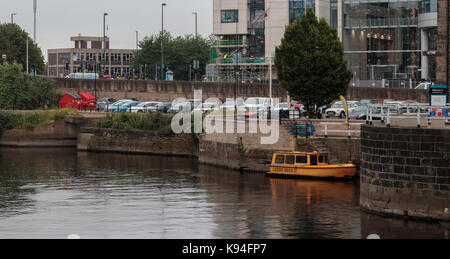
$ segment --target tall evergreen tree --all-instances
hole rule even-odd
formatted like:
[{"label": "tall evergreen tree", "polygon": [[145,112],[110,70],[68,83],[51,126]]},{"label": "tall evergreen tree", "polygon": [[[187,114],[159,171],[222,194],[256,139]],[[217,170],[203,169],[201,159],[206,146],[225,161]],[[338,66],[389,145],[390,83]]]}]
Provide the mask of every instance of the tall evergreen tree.
[{"label": "tall evergreen tree", "polygon": [[292,98],[301,102],[307,110],[310,117],[314,114],[314,106],[319,107],[330,103],[341,95],[345,95],[352,77],[352,73],[347,66],[347,62],[344,57],[344,50],[343,45],[337,34],[337,30],[329,25],[323,18],[318,20],[313,10],[309,8],[300,20],[299,18],[286,28],[284,36],[281,41],[281,45],[276,48],[276,53],[275,62],[277,73],[282,85],[288,92]]},{"label": "tall evergreen tree", "polygon": [[[7,62],[11,64],[15,62],[21,64],[25,72],[26,68],[26,41],[28,38],[28,49],[29,71],[31,71],[31,66],[34,65],[38,74],[44,74],[45,70],[44,58],[43,58],[41,49],[37,45],[22,28],[16,24],[6,23],[4,24],[0,24],[0,57],[1,59],[1,55],[6,54],[7,58]],[[2,61],[0,60],[0,64]]]}]

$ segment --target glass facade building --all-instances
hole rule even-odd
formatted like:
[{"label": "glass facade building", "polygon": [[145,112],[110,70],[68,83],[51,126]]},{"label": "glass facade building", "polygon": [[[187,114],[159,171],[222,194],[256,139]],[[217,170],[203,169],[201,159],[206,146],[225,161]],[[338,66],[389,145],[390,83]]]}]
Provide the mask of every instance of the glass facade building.
[{"label": "glass facade building", "polygon": [[289,22],[292,23],[295,19],[300,18],[301,18],[304,13],[305,13],[307,8],[310,8],[315,9],[315,5],[316,1],[314,0],[289,0]]},{"label": "glass facade building", "polygon": [[354,80],[411,79],[420,79],[421,58],[420,31],[418,27],[418,18],[420,5],[420,1],[410,0],[343,0],[343,39],[346,57],[354,74]]}]

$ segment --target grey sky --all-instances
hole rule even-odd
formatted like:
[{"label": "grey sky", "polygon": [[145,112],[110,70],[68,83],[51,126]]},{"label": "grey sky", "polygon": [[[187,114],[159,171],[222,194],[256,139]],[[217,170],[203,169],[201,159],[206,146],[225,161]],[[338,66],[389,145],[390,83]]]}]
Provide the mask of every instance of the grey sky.
[{"label": "grey sky", "polygon": [[[111,40],[111,48],[135,48],[136,30],[139,30],[139,39],[160,32],[161,28],[161,2],[168,3],[164,10],[164,28],[175,35],[195,34],[195,19],[192,12],[198,12],[198,32],[203,36],[207,36],[212,33],[212,24],[213,0],[38,0],[37,23],[37,41],[43,52],[45,58],[47,58],[47,49],[72,47],[70,37],[80,34],[88,36],[103,36],[103,13],[108,12],[107,23]],[[14,18],[14,22],[24,28],[33,39],[33,0],[0,0],[0,23],[10,22],[10,13],[18,13]]]}]

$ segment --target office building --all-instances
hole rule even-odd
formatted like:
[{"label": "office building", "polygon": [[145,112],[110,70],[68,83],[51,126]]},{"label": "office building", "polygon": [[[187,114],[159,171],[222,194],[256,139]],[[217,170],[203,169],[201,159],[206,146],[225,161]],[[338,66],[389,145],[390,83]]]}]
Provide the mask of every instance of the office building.
[{"label": "office building", "polygon": [[55,49],[48,49],[48,68],[50,76],[59,77],[64,77],[71,73],[80,73],[95,72],[95,64],[101,64],[101,71],[96,71],[100,74],[109,75],[112,77],[125,76],[123,77],[131,76],[133,72],[131,68],[131,60],[136,50],[128,49],[110,49],[110,41],[108,37],[106,37],[105,42],[103,37],[88,37],[79,35],[75,37],[71,37],[71,41],[73,42],[73,48]]}]

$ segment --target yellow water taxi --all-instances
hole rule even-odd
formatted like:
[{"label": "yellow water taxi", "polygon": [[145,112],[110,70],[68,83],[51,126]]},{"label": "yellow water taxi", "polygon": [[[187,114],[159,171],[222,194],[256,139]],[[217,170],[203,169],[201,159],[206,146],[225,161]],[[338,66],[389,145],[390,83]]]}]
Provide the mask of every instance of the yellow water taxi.
[{"label": "yellow water taxi", "polygon": [[352,179],[356,173],[357,166],[353,164],[338,164],[332,165],[328,164],[328,154],[314,152],[310,153],[302,152],[275,152],[273,155],[270,171],[266,174],[270,176],[287,177],[307,177],[327,179],[346,180]]}]

